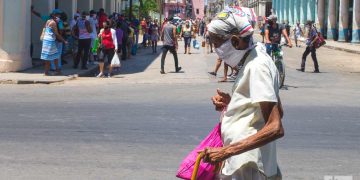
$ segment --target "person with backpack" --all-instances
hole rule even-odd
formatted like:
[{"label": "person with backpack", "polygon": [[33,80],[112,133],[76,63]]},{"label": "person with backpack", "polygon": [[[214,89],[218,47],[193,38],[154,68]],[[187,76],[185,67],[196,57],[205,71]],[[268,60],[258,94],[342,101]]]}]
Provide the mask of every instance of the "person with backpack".
[{"label": "person with backpack", "polygon": [[306,46],[307,46],[303,54],[302,59],[301,68],[296,70],[303,72],[305,71],[305,65],[307,56],[311,53],[311,56],[314,63],[314,68],[316,69],[312,72],[317,73],[319,73],[319,67],[316,55],[316,47],[315,43],[317,43],[318,38],[318,34],[316,29],[313,25],[313,22],[310,20],[308,20],[306,24],[309,30],[308,31],[307,39],[306,42]]}]

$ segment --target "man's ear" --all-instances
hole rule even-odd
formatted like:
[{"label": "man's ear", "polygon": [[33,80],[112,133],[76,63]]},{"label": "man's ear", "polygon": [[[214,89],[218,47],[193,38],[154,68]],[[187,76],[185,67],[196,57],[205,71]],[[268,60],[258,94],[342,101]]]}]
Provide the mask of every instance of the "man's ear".
[{"label": "man's ear", "polygon": [[231,37],[231,42],[234,48],[236,49],[240,49],[240,38],[234,35]]}]

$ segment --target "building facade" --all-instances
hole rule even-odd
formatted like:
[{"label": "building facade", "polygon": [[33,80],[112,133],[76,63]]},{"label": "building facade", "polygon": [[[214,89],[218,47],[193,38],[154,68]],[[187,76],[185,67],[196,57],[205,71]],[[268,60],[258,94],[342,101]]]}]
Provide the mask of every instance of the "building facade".
[{"label": "building facade", "polygon": [[205,14],[204,9],[205,11],[205,4],[204,0],[165,0],[163,9],[164,8],[163,12],[165,17],[173,16],[177,16],[181,18],[188,18],[186,17],[195,18],[203,18]]},{"label": "building facade", "polygon": [[258,16],[265,17],[269,16],[272,12],[272,0],[244,0],[242,1],[241,2],[241,6],[246,7],[253,8],[256,15]]},{"label": "building facade", "polygon": [[186,0],[164,0],[163,12],[165,17],[173,16],[177,16],[181,18],[185,18],[186,16]]},{"label": "building facade", "polygon": [[288,21],[292,25],[299,21],[302,25],[308,20],[314,21],[321,32],[327,39],[331,39],[336,41],[343,42],[360,43],[360,0],[273,0],[272,9],[273,7],[273,12],[277,15],[280,22],[284,21]]},{"label": "building facade", "polygon": [[54,8],[58,8],[67,13],[69,20],[78,10],[81,11],[95,9],[104,8],[107,13],[116,12],[121,10],[122,0],[0,0],[0,72],[11,72],[23,70],[32,67],[32,57],[30,57],[31,45],[32,43],[33,51],[33,58],[39,58],[42,44],[39,37],[45,22],[39,18],[31,14],[31,5],[37,11],[43,15],[49,15]]}]

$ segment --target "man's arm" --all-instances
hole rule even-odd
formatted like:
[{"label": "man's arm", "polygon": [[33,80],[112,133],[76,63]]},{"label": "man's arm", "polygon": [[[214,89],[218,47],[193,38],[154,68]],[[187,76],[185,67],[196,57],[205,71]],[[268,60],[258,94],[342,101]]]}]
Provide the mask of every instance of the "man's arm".
[{"label": "man's arm", "polygon": [[269,43],[267,44],[271,43],[271,42],[269,38],[269,30],[267,29],[265,29],[265,37],[266,43]]},{"label": "man's arm", "polygon": [[292,44],[290,39],[285,28],[282,30],[282,33],[285,37],[288,43],[288,46],[291,47],[292,47]]},{"label": "man's arm", "polygon": [[281,120],[281,113],[279,107],[279,103],[271,102],[260,102],[261,109],[265,122],[265,126],[255,134],[241,141],[222,148],[205,149],[205,154],[207,155],[204,159],[205,161],[213,163],[220,162],[232,156],[237,155],[262,146],[284,136],[284,131]]}]

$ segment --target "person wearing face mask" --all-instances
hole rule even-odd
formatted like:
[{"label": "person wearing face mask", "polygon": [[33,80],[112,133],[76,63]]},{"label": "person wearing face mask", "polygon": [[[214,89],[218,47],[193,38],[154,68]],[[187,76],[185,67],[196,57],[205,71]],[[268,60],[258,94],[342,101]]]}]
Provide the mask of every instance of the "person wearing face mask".
[{"label": "person wearing face mask", "polygon": [[184,39],[185,49],[185,53],[183,54],[191,54],[190,50],[191,44],[192,34],[193,32],[189,21],[186,21],[185,24],[181,30],[181,37],[185,38]]},{"label": "person wearing face mask", "polygon": [[224,113],[221,123],[221,134],[224,146],[220,148],[205,148],[203,152],[205,154],[204,161],[209,163],[216,164],[223,163],[223,168],[220,170],[219,179],[224,180],[276,180],[281,179],[281,174],[277,164],[276,145],[275,140],[284,136],[284,131],[281,120],[283,113],[279,95],[279,75],[277,69],[270,56],[267,55],[265,47],[260,43],[254,44],[252,36],[254,30],[247,18],[235,15],[231,12],[225,11],[218,14],[216,18],[210,23],[208,28],[210,36],[214,44],[216,53],[225,63],[239,71],[232,89],[232,95],[226,93],[218,90],[212,100],[216,110]]},{"label": "person wearing face mask", "polygon": [[67,41],[63,38],[59,32],[58,25],[58,23],[60,19],[60,13],[54,12],[50,15],[51,19],[47,20],[47,21],[44,28],[44,33],[42,39],[42,44],[41,59],[45,61],[45,76],[48,76],[50,68],[51,62],[54,62],[54,67],[56,71],[56,75],[60,75],[61,71],[59,65],[59,58],[61,55],[61,51],[58,47],[58,43],[57,40],[62,42],[63,43],[67,44]]},{"label": "person wearing face mask", "polygon": [[76,60],[73,67],[75,69],[77,69],[81,58],[82,67],[80,68],[84,69],[88,69],[87,66],[87,62],[89,57],[91,42],[91,36],[92,30],[91,25],[88,19],[89,19],[89,15],[85,10],[82,14],[82,17],[78,20],[76,26],[75,24],[74,30],[78,32],[72,34],[78,35],[77,40],[78,38],[78,50],[76,58]]},{"label": "person wearing face mask", "polygon": [[275,15],[270,15],[268,18],[268,23],[265,28],[265,32],[266,48],[268,54],[271,55],[271,52],[278,49],[278,45],[280,44],[281,40],[281,35],[283,35],[285,37],[287,44],[291,49],[292,45],[290,38],[289,38],[285,27],[284,26],[284,25],[277,23],[277,16]]}]

